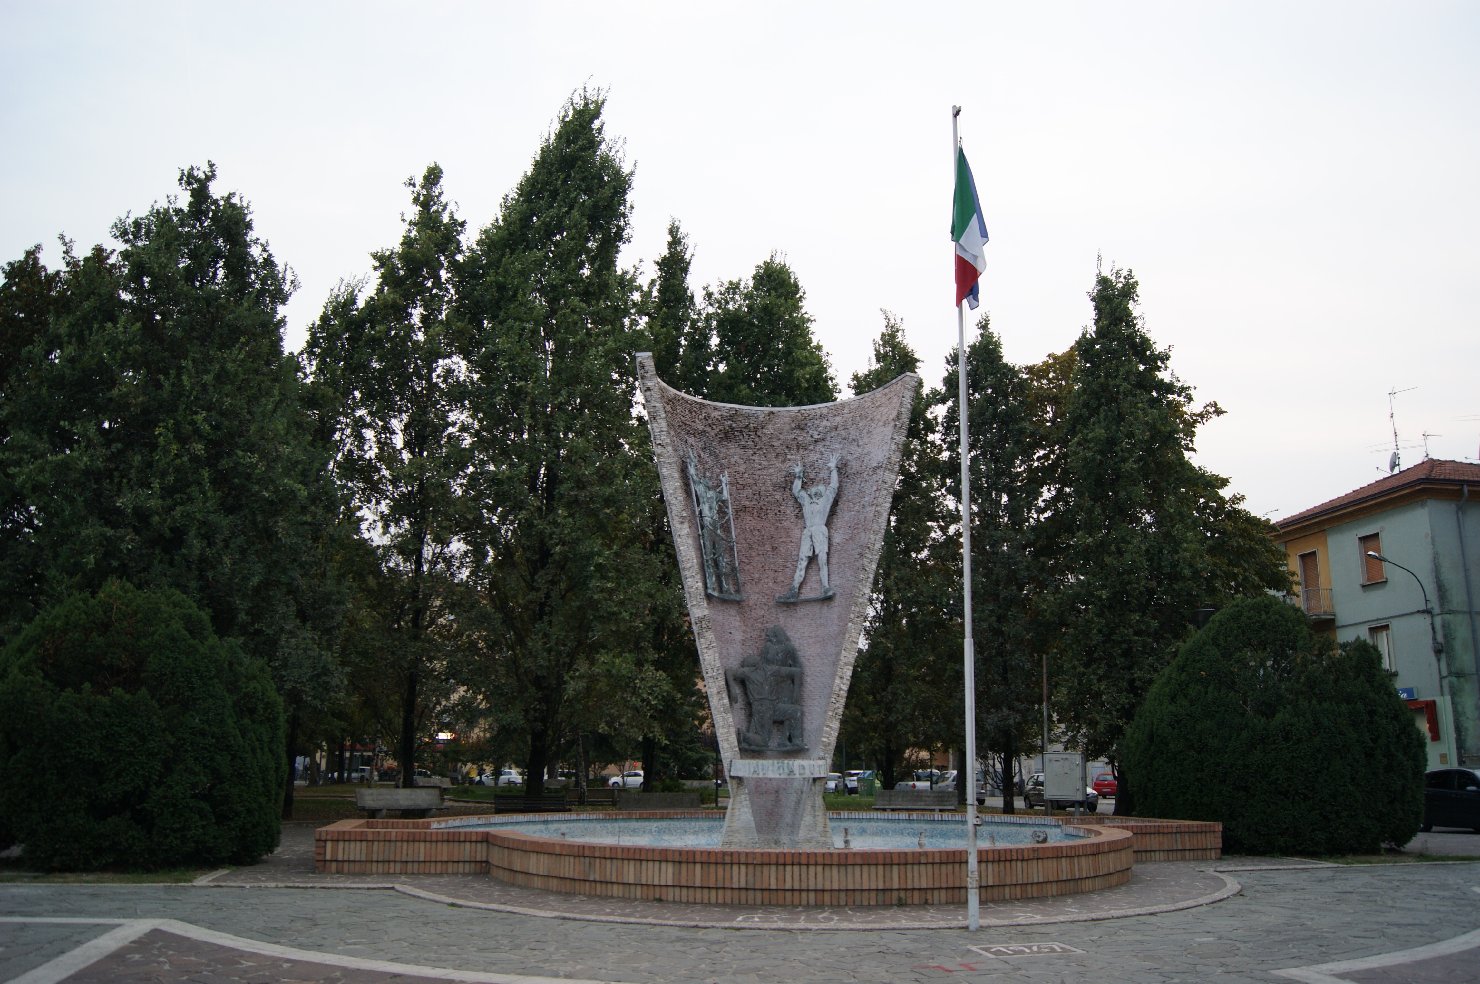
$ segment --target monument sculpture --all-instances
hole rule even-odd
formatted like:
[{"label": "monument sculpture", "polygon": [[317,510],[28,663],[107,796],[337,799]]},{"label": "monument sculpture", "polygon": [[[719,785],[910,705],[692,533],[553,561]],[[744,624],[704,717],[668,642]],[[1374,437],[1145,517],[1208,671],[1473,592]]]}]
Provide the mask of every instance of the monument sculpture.
[{"label": "monument sculpture", "polygon": [[706,587],[711,595],[728,600],[740,600],[740,587],[737,556],[734,539],[734,529],[727,474],[721,474],[718,488],[699,473],[696,458],[691,454],[688,460],[688,474],[694,507],[700,523],[700,539]]},{"label": "monument sculpture", "polygon": [[795,602],[801,600],[800,594],[810,559],[817,558],[821,588],[820,594],[808,600],[826,600],[834,596],[830,583],[828,560],[829,538],[827,523],[837,494],[839,458],[835,453],[830,460],[830,476],[827,484],[804,489],[804,468],[799,462],[793,469],[792,495],[801,507],[803,524],[798,562],[790,591],[776,599],[782,602]]},{"label": "monument sculpture", "polygon": [[918,377],[908,373],[875,391],[838,402],[805,407],[759,408],[714,403],[681,393],[659,380],[650,354],[638,355],[639,379],[720,753],[731,790],[722,843],[727,847],[831,848],[832,842],[822,798],[885,528]]},{"label": "monument sculpture", "polygon": [[800,695],[801,691],[802,667],[795,647],[780,625],[767,629],[765,644],[760,652],[745,657],[738,668],[726,672],[732,706],[743,703],[748,724],[737,732],[739,747],[745,751],[791,751],[803,749]]}]

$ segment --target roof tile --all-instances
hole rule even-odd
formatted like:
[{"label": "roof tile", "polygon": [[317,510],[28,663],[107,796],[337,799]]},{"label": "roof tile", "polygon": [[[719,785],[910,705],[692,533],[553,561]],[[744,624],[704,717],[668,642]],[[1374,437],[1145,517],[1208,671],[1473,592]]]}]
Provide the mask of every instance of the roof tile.
[{"label": "roof tile", "polygon": [[1480,482],[1480,464],[1438,459],[1426,459],[1418,464],[1402,470],[1338,497],[1275,522],[1277,529],[1284,530],[1319,515],[1361,502],[1386,496],[1413,485],[1428,483],[1446,483]]}]

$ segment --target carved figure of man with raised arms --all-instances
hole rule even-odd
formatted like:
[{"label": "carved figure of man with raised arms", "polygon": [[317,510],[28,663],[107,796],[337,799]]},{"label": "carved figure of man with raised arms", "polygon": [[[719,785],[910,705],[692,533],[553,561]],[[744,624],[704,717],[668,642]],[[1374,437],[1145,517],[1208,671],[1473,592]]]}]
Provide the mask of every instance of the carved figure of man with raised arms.
[{"label": "carved figure of man with raised arms", "polygon": [[834,453],[829,459],[830,471],[828,484],[804,488],[804,468],[800,462],[793,469],[792,493],[801,507],[804,527],[799,548],[799,557],[791,590],[777,600],[787,602],[799,600],[800,590],[812,557],[817,558],[821,589],[820,599],[832,597],[828,563],[828,535],[827,522],[835,500],[838,487],[840,457]]}]

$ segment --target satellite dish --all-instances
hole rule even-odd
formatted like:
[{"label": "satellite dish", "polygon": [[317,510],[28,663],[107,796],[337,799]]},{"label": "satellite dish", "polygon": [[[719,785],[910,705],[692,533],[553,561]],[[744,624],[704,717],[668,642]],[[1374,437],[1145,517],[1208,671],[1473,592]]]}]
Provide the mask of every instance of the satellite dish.
[{"label": "satellite dish", "polygon": [[1390,456],[1389,465],[1389,469],[1390,473],[1398,471],[1400,462],[1398,450],[1394,450]]}]

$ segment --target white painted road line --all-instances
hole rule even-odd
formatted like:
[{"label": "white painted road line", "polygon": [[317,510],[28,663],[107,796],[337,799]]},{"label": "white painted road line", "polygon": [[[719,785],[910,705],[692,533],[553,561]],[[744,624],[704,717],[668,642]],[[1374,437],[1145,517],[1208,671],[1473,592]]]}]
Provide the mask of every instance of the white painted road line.
[{"label": "white painted road line", "polygon": [[301,949],[263,942],[203,928],[172,919],[136,919],[124,920],[30,917],[0,917],[0,923],[51,924],[120,924],[114,929],[13,980],[9,984],[62,984],[67,978],[149,932],[156,929],[184,938],[250,953],[324,965],[476,984],[618,984],[622,982],[476,972],[393,962]]},{"label": "white painted road line", "polygon": [[1480,946],[1480,929],[1451,939],[1415,948],[1350,960],[1290,969],[1274,971],[1276,975],[1310,984],[1343,984],[1342,974],[1363,971],[1457,954]]}]

